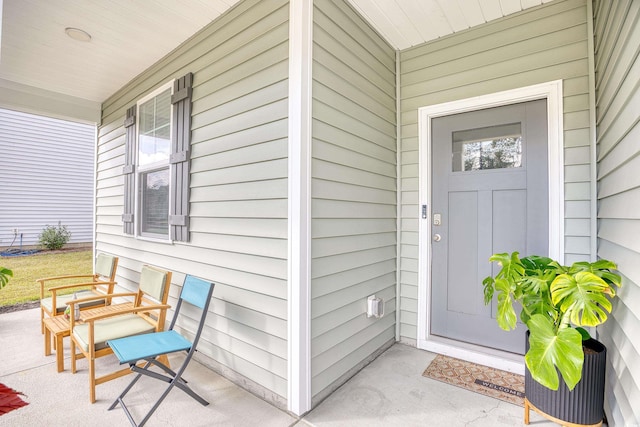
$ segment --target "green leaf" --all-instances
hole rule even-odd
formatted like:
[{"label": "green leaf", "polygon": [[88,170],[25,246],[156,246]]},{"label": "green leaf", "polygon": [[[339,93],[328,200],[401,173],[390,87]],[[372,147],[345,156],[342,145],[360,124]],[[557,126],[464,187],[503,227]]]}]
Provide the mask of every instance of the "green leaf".
[{"label": "green leaf", "polygon": [[498,262],[502,267],[496,276],[496,278],[503,278],[511,281],[515,281],[519,279],[523,276],[525,270],[518,256],[518,252],[514,252],[510,255],[507,253],[494,254],[488,260],[492,262]]},{"label": "green leaf", "polygon": [[497,324],[504,330],[511,330],[516,328],[517,318],[513,305],[512,290],[510,283],[505,279],[497,279],[495,282],[495,288],[499,291],[498,298]]},{"label": "green leaf", "polygon": [[591,336],[587,330],[581,327],[576,327],[575,329],[580,333],[583,341],[585,341],[591,339]]},{"label": "green leaf", "polygon": [[13,271],[9,269],[2,267],[0,267],[0,289],[4,287],[8,283],[9,279],[9,277],[13,277]]},{"label": "green leaf", "polygon": [[611,303],[605,296],[606,292],[610,287],[603,279],[590,272],[582,271],[574,275],[564,274],[560,275],[552,282],[551,287],[552,301],[555,305],[559,304],[562,311],[569,314],[571,322],[577,326],[596,326],[606,321],[607,317],[607,312],[611,312]]},{"label": "green leaf", "polygon": [[550,389],[557,390],[559,386],[558,370],[561,374],[570,391],[580,381],[584,358],[581,334],[573,328],[562,328],[556,332],[553,325],[549,319],[542,314],[533,315],[527,325],[530,331],[529,343],[531,347],[525,356],[525,361],[533,379]]},{"label": "green leaf", "polygon": [[613,262],[605,259],[600,259],[600,260],[590,264],[590,271],[601,270],[612,270],[617,269],[617,265]]},{"label": "green leaf", "polygon": [[526,270],[538,270],[542,271],[546,270],[550,268],[549,266],[554,262],[551,258],[534,255],[525,257],[520,260]]},{"label": "green leaf", "polygon": [[[614,284],[618,287],[622,286],[621,285],[621,276],[617,274],[607,271],[602,271],[600,272],[595,272],[593,273],[597,275],[610,284]],[[615,291],[612,287],[612,295],[610,296],[615,296]]]},{"label": "green leaf", "polygon": [[485,305],[487,305],[492,301],[494,293],[494,286],[495,280],[490,276],[484,279],[482,283],[483,283],[484,289],[484,301]]},{"label": "green leaf", "polygon": [[523,307],[521,314],[521,321],[526,324],[527,324],[531,316],[535,314],[542,314],[551,318],[554,323],[557,318],[557,312],[551,301],[549,294],[542,295],[538,294],[525,294],[522,298],[521,302]]}]

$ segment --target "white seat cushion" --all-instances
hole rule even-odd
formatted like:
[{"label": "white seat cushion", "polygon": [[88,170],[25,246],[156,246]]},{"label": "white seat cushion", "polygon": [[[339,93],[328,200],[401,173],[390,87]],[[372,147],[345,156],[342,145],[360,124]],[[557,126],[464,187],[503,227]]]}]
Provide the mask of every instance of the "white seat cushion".
[{"label": "white seat cushion", "polygon": [[[94,342],[97,349],[106,347],[105,341],[135,335],[153,332],[155,330],[154,326],[136,314],[126,314],[96,321],[94,328]],[[89,328],[88,324],[78,324],[74,326],[73,335],[77,344],[86,352],[88,351],[88,332]]]}]

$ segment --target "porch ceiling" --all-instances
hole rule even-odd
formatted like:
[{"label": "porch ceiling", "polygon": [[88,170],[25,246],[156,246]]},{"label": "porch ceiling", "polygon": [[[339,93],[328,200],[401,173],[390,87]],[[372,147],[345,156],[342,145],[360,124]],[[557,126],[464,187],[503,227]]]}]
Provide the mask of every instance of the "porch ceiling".
[{"label": "porch ceiling", "polygon": [[[99,114],[99,104],[129,81],[232,6],[240,0],[157,0],[152,4],[146,1],[117,0],[0,0],[3,7],[0,52],[0,106],[11,108],[11,98],[17,93],[26,93],[33,99],[35,95],[49,99],[60,93],[67,102],[93,106]],[[393,47],[400,50],[487,22],[552,0],[348,0]],[[64,33],[67,27],[80,28],[91,35],[91,40],[87,42],[73,40]],[[73,110],[65,115],[73,115]]]}]

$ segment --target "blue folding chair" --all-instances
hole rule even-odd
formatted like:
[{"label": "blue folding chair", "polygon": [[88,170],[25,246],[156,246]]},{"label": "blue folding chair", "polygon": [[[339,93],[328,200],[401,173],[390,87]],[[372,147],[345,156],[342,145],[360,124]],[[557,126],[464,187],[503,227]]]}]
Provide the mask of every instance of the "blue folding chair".
[{"label": "blue folding chair", "polygon": [[[133,426],[143,426],[175,385],[204,406],[209,403],[192,390],[182,376],[194,353],[204,325],[214,287],[214,284],[189,275],[187,275],[177,304],[175,314],[167,331],[131,336],[119,339],[111,340],[107,342],[122,364],[129,363],[131,371],[139,373],[108,409],[112,410],[119,402]],[[136,424],[123,399],[143,374],[170,384],[140,423]],[[193,340],[189,340],[174,330],[175,324],[184,301],[202,310],[197,330]],[[181,366],[175,372],[166,365],[158,360],[159,356],[182,351],[186,351],[187,355]],[[163,370],[165,374],[149,370],[152,366],[156,366]],[[141,361],[147,361],[139,366],[136,363]]]}]

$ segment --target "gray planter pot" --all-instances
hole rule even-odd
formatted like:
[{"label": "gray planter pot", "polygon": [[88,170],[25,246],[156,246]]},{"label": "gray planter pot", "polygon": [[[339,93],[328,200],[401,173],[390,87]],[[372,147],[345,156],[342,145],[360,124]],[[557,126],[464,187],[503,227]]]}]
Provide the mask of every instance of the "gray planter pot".
[{"label": "gray planter pot", "polygon": [[[560,385],[557,391],[550,390],[537,382],[533,379],[528,369],[525,369],[525,395],[528,401],[540,411],[557,419],[576,424],[585,425],[598,425],[604,418],[604,396],[606,361],[606,347],[594,338],[584,342],[585,347],[592,350],[585,352],[585,357],[581,379],[574,389],[570,392],[560,374]],[[528,337],[530,332],[527,332],[527,338],[526,349],[529,349]]]}]

